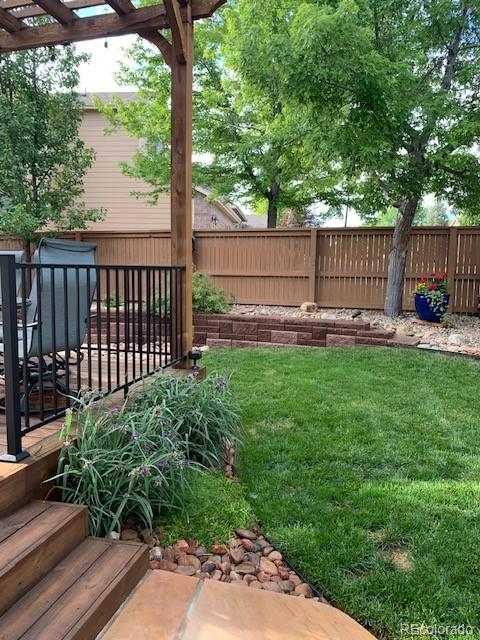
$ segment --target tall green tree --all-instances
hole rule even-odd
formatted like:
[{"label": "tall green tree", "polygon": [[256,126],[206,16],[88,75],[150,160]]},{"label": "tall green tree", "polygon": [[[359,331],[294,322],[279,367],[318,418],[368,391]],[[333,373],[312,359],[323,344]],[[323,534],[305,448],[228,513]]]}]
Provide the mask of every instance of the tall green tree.
[{"label": "tall green tree", "polygon": [[[327,200],[333,204],[338,203],[338,191],[333,188],[337,181],[334,166],[321,160],[318,153],[304,143],[313,124],[307,111],[298,109],[296,102],[288,99],[285,87],[292,62],[287,33],[298,0],[264,0],[260,3],[249,0],[237,0],[232,2],[210,20],[196,26],[196,39],[194,91],[194,185],[211,187],[214,196],[222,195],[230,199],[239,199],[253,208],[268,211],[268,227],[275,227],[283,212],[293,209],[302,219],[312,204],[319,200]],[[127,174],[143,179],[152,186],[149,196],[154,202],[158,194],[169,189],[170,93],[170,73],[160,55],[139,41],[129,52],[129,63],[120,69],[119,80],[138,87],[138,100],[134,102],[116,101],[103,109],[114,127],[123,127],[134,136],[146,141],[130,164],[122,165]]]},{"label": "tall green tree", "polygon": [[346,175],[356,177],[352,195],[355,209],[366,217],[393,206],[398,210],[390,253],[385,312],[393,317],[402,311],[402,295],[409,235],[424,194],[431,192],[457,209],[473,216],[477,215],[480,196],[480,161],[475,148],[480,136],[480,48],[479,0],[330,0],[322,2],[301,2],[294,16],[290,32],[295,56],[289,86],[299,103],[316,117],[318,126],[311,137],[312,146],[327,147]]},{"label": "tall green tree", "polygon": [[103,211],[87,209],[81,201],[84,174],[93,162],[94,152],[78,137],[84,106],[75,90],[79,81],[78,66],[86,57],[77,54],[71,46],[0,55],[0,234],[23,239],[26,247],[34,241],[36,232],[43,229],[54,232],[85,228],[88,223],[102,217]]}]

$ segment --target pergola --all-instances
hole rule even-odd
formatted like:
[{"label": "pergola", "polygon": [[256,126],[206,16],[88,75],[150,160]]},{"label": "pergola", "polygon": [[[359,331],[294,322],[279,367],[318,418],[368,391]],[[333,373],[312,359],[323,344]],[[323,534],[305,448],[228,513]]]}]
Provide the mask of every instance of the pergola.
[{"label": "pergola", "polygon": [[[10,52],[128,34],[137,34],[157,46],[171,71],[171,265],[185,267],[186,272],[182,294],[183,334],[184,353],[189,354],[192,347],[192,93],[193,71],[193,36],[195,20],[210,17],[227,0],[168,0],[147,6],[137,8],[131,0],[0,0],[0,54]],[[107,7],[109,11],[87,17],[81,17],[76,13],[80,10],[94,7]],[[171,38],[167,39],[162,33],[163,29],[171,31]]]}]

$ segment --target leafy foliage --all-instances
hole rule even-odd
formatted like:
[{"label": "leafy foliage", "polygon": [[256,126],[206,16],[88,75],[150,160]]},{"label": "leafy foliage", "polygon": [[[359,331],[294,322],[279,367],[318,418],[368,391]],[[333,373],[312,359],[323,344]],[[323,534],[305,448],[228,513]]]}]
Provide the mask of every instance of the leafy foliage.
[{"label": "leafy foliage", "polygon": [[234,298],[222,289],[214,286],[209,276],[205,274],[193,273],[192,289],[193,309],[194,313],[206,313],[219,314],[226,313],[234,302]]},{"label": "leafy foliage", "polygon": [[[284,86],[292,60],[289,40],[286,34],[292,11],[299,2],[287,0],[280,5],[274,0],[265,0],[260,3],[249,0],[239,0],[217,12],[213,18],[196,25],[194,97],[194,148],[196,152],[194,167],[194,185],[211,187],[214,195],[245,201],[254,208],[265,208],[269,215],[269,226],[275,226],[280,214],[290,208],[301,218],[306,214],[310,206],[328,193],[335,200],[334,185],[336,181],[334,166],[330,163],[328,173],[317,152],[313,153],[304,142],[314,122],[285,96]],[[139,87],[139,100],[132,102],[113,101],[111,105],[99,105],[114,127],[123,126],[130,134],[148,141],[130,164],[122,164],[126,173],[146,180],[152,187],[149,198],[154,201],[158,194],[169,189],[170,147],[170,73],[159,53],[153,54],[148,46],[139,42],[128,51],[130,64],[122,66],[119,76],[121,82]]]},{"label": "leafy foliage", "polygon": [[175,433],[183,441],[187,457],[209,468],[220,468],[224,457],[226,440],[234,444],[240,441],[241,427],[236,404],[230,391],[228,378],[224,376],[211,377],[199,384],[194,377],[180,377],[158,376],[151,382],[146,382],[144,386],[132,396],[132,410],[140,412],[159,411],[168,431]]},{"label": "leafy foliage", "polygon": [[167,512],[183,510],[192,475],[208,467],[220,467],[226,439],[232,442],[238,442],[240,435],[239,419],[225,378],[215,377],[199,384],[194,378],[159,377],[131,395],[122,406],[109,409],[103,405],[86,404],[79,416],[76,434],[72,432],[72,414],[67,416],[62,434],[63,446],[55,479],[63,501],[86,505],[89,510],[91,535],[104,535],[119,528],[128,515],[133,514],[141,519],[147,527],[152,527],[154,519]]},{"label": "leafy foliage", "polygon": [[101,219],[104,211],[87,209],[81,202],[83,191],[82,178],[92,163],[94,154],[78,136],[84,106],[75,92],[78,81],[78,65],[85,57],[77,54],[71,46],[1,55],[0,63],[0,234],[19,237],[26,242],[35,240],[35,232],[47,226],[54,232],[85,228],[87,222]]}]

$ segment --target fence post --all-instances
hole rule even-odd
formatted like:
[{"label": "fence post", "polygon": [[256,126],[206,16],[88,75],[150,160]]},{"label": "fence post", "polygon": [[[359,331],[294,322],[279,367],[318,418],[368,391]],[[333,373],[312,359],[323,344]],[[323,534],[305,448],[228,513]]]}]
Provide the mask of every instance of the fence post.
[{"label": "fence post", "polygon": [[28,456],[28,452],[22,450],[20,392],[18,347],[18,340],[16,290],[16,270],[15,257],[11,255],[0,255],[0,282],[2,298],[1,300],[4,358],[5,400],[6,431],[7,437],[7,453],[0,456],[0,461],[17,462]]},{"label": "fence post", "polygon": [[455,298],[456,282],[455,282],[457,266],[458,238],[458,228],[454,227],[450,227],[449,230],[448,249],[447,266],[447,276],[451,293],[450,306],[450,310],[453,314],[456,309],[456,302]]},{"label": "fence post", "polygon": [[316,293],[317,267],[318,258],[317,245],[317,229],[313,228],[310,233],[310,251],[309,274],[309,302],[316,302],[317,298]]}]

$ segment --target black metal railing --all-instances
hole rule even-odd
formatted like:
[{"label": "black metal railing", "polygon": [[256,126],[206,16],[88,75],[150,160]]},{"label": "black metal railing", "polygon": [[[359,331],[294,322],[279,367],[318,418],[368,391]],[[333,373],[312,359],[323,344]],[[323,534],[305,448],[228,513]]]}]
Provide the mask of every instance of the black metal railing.
[{"label": "black metal railing", "polygon": [[67,409],[75,405],[78,398],[87,394],[99,398],[128,388],[145,377],[184,360],[182,294],[184,283],[184,268],[176,267],[105,265],[16,263],[13,256],[0,255],[1,324],[0,345],[0,374],[3,379],[4,392],[0,394],[0,420],[5,422],[7,435],[7,452],[0,459],[17,460],[22,458],[22,436],[64,415]]}]

